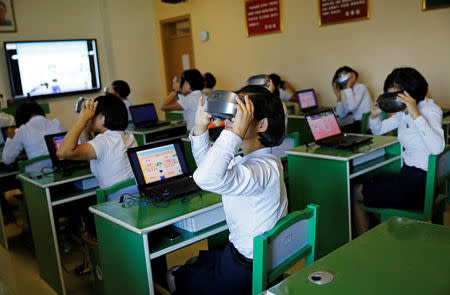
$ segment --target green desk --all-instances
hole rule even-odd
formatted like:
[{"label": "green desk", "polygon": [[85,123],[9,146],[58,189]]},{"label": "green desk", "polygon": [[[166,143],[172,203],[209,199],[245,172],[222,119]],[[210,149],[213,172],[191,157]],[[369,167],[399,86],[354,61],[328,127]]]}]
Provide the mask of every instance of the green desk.
[{"label": "green desk", "polygon": [[187,133],[186,124],[184,121],[172,121],[171,124],[149,128],[141,128],[135,127],[131,122],[125,130],[133,134],[139,146],[151,143],[156,143],[168,140],[180,138],[185,137]]},{"label": "green desk", "polygon": [[[393,217],[361,236],[291,276],[282,282],[268,290],[267,294],[285,295],[290,294],[357,294],[372,295],[391,294],[426,295],[450,294],[450,253],[449,249],[450,241],[450,227],[430,224],[408,219]],[[333,279],[330,283],[322,285],[313,284],[307,278],[315,271],[326,271],[332,273]]]},{"label": "green desk", "polygon": [[190,244],[209,237],[228,229],[225,221],[194,233],[183,231],[183,236],[171,242],[164,240],[153,238],[152,232],[181,220],[212,210],[222,205],[220,195],[202,191],[202,196],[196,195],[188,202],[183,204],[180,199],[171,200],[166,208],[155,207],[154,205],[144,206],[120,204],[116,202],[107,202],[90,207],[90,211],[94,213],[99,245],[100,258],[105,289],[105,294],[154,294],[154,289],[151,260]]},{"label": "green desk", "polygon": [[303,145],[314,141],[314,139],[309,127],[309,126],[304,115],[288,115],[287,118],[287,133],[298,132],[299,134],[299,140],[298,144]]},{"label": "green desk", "polygon": [[84,169],[74,170],[70,176],[64,176],[59,172],[44,175],[39,172],[34,172],[17,175],[22,184],[24,198],[27,205],[33,239],[40,275],[58,294],[67,294],[66,286],[62,268],[60,250],[57,237],[55,224],[54,213],[57,206],[65,203],[72,202],[86,198],[92,198],[95,203],[96,188],[85,190],[77,190],[73,184],[76,181],[92,177],[89,167]]},{"label": "green desk", "polygon": [[169,112],[165,112],[165,120],[168,121],[182,121],[184,120],[183,111],[171,111]]},{"label": "green desk", "polygon": [[[401,148],[396,137],[386,136],[373,136],[372,143],[360,145],[352,150],[326,149],[315,146],[308,148],[303,146],[287,151],[288,157],[289,190],[289,211],[300,210],[310,203],[318,204],[320,208],[320,213],[318,217],[318,227],[316,237],[316,255],[318,259],[350,241],[352,237],[351,226],[351,215],[350,204],[351,182],[358,177],[361,182],[363,177],[382,172],[398,172],[401,167]],[[376,155],[375,159],[363,162],[367,157]]]}]

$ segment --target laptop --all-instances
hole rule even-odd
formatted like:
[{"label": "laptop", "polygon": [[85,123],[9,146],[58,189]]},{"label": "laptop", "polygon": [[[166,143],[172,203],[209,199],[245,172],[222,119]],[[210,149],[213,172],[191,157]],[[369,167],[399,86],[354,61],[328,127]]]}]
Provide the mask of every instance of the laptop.
[{"label": "laptop", "polygon": [[[44,137],[51,161],[54,169],[57,170],[67,171],[79,168],[89,167],[89,161],[84,161],[64,160],[57,157],[56,153],[63,139],[67,132],[63,132],[59,133],[46,135]],[[78,144],[82,144],[80,140],[78,140]]]},{"label": "laptop", "polygon": [[325,111],[327,112],[317,113],[311,114],[306,116],[307,121],[315,141],[318,145],[330,148],[349,148],[354,146],[360,144],[371,141],[372,137],[364,136],[359,136],[347,135],[342,133],[338,123],[334,114],[332,111]]},{"label": "laptop", "polygon": [[184,155],[183,146],[181,139],[167,141],[160,143],[146,145],[128,149],[127,153],[135,177],[139,192],[147,197],[154,198],[165,201],[193,193],[201,190],[195,183],[189,169]]},{"label": "laptop", "polygon": [[296,94],[301,112],[307,114],[313,112],[322,112],[330,110],[330,108],[324,107],[319,107],[314,89],[307,89],[305,90],[297,91]]},{"label": "laptop", "polygon": [[157,112],[153,103],[147,103],[149,104],[133,105],[129,107],[129,108],[134,126],[142,128],[148,128],[153,127],[170,124],[170,121],[162,121],[158,120]]}]

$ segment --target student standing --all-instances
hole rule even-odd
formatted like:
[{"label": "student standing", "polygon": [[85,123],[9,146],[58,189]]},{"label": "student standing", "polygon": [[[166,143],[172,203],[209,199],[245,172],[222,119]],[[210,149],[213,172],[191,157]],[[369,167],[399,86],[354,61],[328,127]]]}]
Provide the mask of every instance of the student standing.
[{"label": "student standing", "polygon": [[[167,112],[177,110],[182,110],[184,119],[186,121],[188,130],[192,129],[194,124],[195,114],[199,99],[203,95],[202,90],[204,87],[204,79],[200,72],[196,69],[190,69],[183,72],[180,78],[174,78],[173,83],[173,89],[162,103],[161,110]],[[178,94],[181,93],[182,95],[178,100]]]},{"label": "student standing", "polygon": [[[221,194],[227,223],[230,231],[229,242],[223,251],[201,251],[196,261],[180,267],[174,272],[175,294],[251,294],[252,280],[253,238],[272,228],[287,212],[287,199],[282,166],[280,159],[271,153],[271,147],[279,145],[284,137],[284,114],[280,99],[271,94],[256,93],[245,95],[245,102],[238,100],[236,115],[211,147],[209,143],[207,127],[212,116],[204,111],[203,103],[198,104],[194,128],[191,132],[192,151],[198,167],[194,174],[194,180],[202,189]],[[235,156],[240,147],[244,156]]]},{"label": "student standing", "polygon": [[442,111],[439,106],[435,104],[433,100],[425,97],[428,91],[428,84],[423,76],[413,68],[406,67],[394,69],[387,77],[384,83],[384,92],[392,92],[403,90],[396,98],[406,105],[406,109],[384,120],[380,118],[381,110],[375,103],[371,110],[369,124],[373,134],[380,135],[398,128],[398,138],[403,148],[402,156],[404,162],[399,175],[379,175],[363,185],[359,184],[354,187],[353,197],[354,213],[356,229],[359,235],[369,230],[368,214],[361,208],[361,203],[371,207],[403,209],[423,209],[424,202],[428,159],[430,154],[436,155],[442,152],[445,146],[444,135],[442,127]]}]

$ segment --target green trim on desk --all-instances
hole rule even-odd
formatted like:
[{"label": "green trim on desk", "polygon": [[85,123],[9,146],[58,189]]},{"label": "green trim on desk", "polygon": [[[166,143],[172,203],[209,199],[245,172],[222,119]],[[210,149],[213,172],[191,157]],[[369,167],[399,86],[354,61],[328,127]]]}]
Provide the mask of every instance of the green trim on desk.
[{"label": "green trim on desk", "polygon": [[62,184],[68,183],[92,177],[94,177],[89,168],[84,168],[82,169],[78,169],[71,171],[71,175],[65,175],[60,171],[55,171],[51,173],[47,174],[43,174],[42,172],[34,172],[19,174],[17,178],[28,181],[40,187],[45,188],[55,186]]}]

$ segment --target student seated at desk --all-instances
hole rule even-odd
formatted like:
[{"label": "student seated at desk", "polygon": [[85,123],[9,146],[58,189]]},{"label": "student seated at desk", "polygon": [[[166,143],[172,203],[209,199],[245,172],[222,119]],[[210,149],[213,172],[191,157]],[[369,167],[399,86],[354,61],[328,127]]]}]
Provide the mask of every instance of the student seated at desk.
[{"label": "student seated at desk", "polygon": [[[196,69],[190,69],[183,72],[180,78],[175,77],[173,81],[173,89],[162,103],[161,110],[167,112],[169,111],[182,110],[184,119],[187,125],[187,130],[191,130],[194,124],[195,114],[199,99],[203,95],[202,91],[204,87],[204,79],[200,72]],[[178,93],[183,94],[178,101]]]},{"label": "student seated at desk", "polygon": [[[340,119],[342,119],[348,115],[351,114],[354,123],[342,127],[342,131],[345,133],[361,133],[361,123],[362,115],[370,111],[371,101],[371,97],[366,85],[356,82],[358,78],[358,72],[347,66],[343,66],[338,69],[334,75],[332,81],[332,89],[336,96],[337,100],[336,110]],[[347,75],[350,77],[345,84],[340,83],[337,81]],[[343,103],[343,97],[345,100]]]},{"label": "student seated at desk", "polygon": [[[4,145],[2,156],[2,160],[5,164],[9,164],[13,163],[18,155],[25,149],[28,159],[30,159],[49,154],[44,138],[45,135],[66,131],[66,129],[57,118],[52,120],[46,118],[42,108],[37,102],[24,102],[16,110],[15,120],[18,128],[8,128],[8,137]],[[40,171],[41,169],[46,167],[51,168],[52,166],[50,159],[33,164],[33,171]]]},{"label": "student seated at desk", "polygon": [[120,98],[125,105],[127,109],[128,115],[128,121],[132,121],[131,114],[129,108],[132,104],[128,97],[130,93],[130,88],[127,82],[126,82],[122,80],[117,80],[112,83],[112,86],[107,89],[107,93],[109,93],[115,95]]},{"label": "student seated at desk", "polygon": [[442,152],[445,146],[442,124],[442,112],[439,106],[435,104],[433,100],[425,97],[428,90],[428,85],[424,77],[416,69],[404,67],[395,69],[389,74],[384,83],[384,92],[405,91],[398,95],[397,99],[406,105],[406,109],[384,120],[380,118],[381,111],[377,104],[372,105],[369,125],[373,134],[380,135],[398,128],[398,139],[403,148],[402,156],[404,163],[399,175],[378,175],[368,183],[355,185],[353,194],[354,215],[358,236],[369,229],[367,214],[361,207],[361,202],[370,207],[404,209],[418,209],[423,208],[424,202],[428,159],[430,154],[436,155]]},{"label": "student seated at desk", "polygon": [[[112,94],[108,94],[94,99],[90,99],[84,104],[77,121],[64,138],[57,152],[58,157],[70,160],[90,160],[90,167],[93,174],[98,179],[100,188],[104,188],[127,179],[133,178],[133,173],[126,153],[128,148],[136,147],[137,143],[132,134],[124,131],[128,125],[127,112],[125,105],[119,98]],[[84,128],[89,132],[99,133],[95,138],[85,143],[78,145],[78,140]]]},{"label": "student seated at desk", "polygon": [[281,100],[285,102],[288,101],[297,101],[296,94],[295,96],[296,92],[293,86],[287,81],[281,80],[280,76],[274,73],[273,73],[269,75],[269,82],[268,89],[277,96],[279,96]]},{"label": "student seated at desk", "polygon": [[213,74],[212,74],[208,72],[203,75],[205,81],[204,88],[202,91],[206,96],[209,96],[216,84],[216,80]]},{"label": "student seated at desk", "polygon": [[[253,238],[272,228],[287,212],[287,197],[282,165],[280,159],[272,154],[270,147],[280,145],[284,136],[284,116],[281,100],[271,94],[256,93],[245,96],[245,103],[239,99],[237,106],[237,113],[231,124],[227,124],[227,129],[223,131],[212,147],[209,144],[207,128],[212,116],[204,111],[203,98],[197,108],[195,126],[190,135],[193,154],[198,167],[194,174],[194,180],[202,189],[221,194],[227,222],[230,232],[228,245],[221,251],[201,251],[196,261],[168,271],[170,286],[175,289],[174,294],[251,294],[252,281]],[[244,156],[234,156],[241,146]],[[173,273],[174,285],[169,274]]]}]

